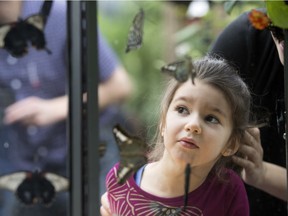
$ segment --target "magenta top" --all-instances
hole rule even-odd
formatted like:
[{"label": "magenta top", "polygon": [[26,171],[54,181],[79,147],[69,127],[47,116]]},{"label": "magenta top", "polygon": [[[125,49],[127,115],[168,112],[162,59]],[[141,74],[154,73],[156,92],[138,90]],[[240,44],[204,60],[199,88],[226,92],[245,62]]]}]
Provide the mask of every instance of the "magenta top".
[{"label": "magenta top", "polygon": [[[224,181],[219,180],[217,176],[210,176],[196,189],[188,194],[188,205],[185,211],[182,210],[178,212],[181,207],[183,208],[184,200],[184,195],[179,197],[167,198],[159,197],[143,191],[136,183],[134,177],[132,176],[122,185],[118,184],[116,176],[117,172],[118,164],[116,164],[107,175],[106,180],[106,184],[111,211],[114,216],[131,216],[135,215],[140,216],[156,216],[160,215],[179,216],[233,216],[249,216],[249,208],[248,199],[242,179],[235,173],[231,170],[227,170],[228,179]],[[183,194],[184,192],[184,181],[183,183]]]}]

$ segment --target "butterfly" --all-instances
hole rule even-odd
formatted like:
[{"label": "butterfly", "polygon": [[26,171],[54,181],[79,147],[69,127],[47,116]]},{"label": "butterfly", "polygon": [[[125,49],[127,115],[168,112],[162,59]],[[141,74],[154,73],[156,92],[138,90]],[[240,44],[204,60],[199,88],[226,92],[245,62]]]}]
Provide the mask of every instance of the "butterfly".
[{"label": "butterfly", "polygon": [[48,14],[49,15],[52,4],[52,1],[48,1],[46,0],[43,4],[41,13],[30,16],[24,20],[19,18],[20,19],[16,22],[5,24],[0,26],[0,47],[5,49],[14,57],[21,57],[28,53],[28,45],[32,44],[31,45],[38,50],[46,50],[51,55],[51,51],[46,47],[46,41],[44,33],[44,29],[46,22]]},{"label": "butterfly", "polygon": [[187,81],[190,75],[193,83],[194,84],[195,73],[195,69],[193,65],[192,60],[190,56],[184,56],[186,57],[182,60],[177,61],[161,67],[161,70],[162,72],[174,77],[177,81],[182,82],[183,82]]},{"label": "butterfly", "polygon": [[117,171],[117,181],[119,184],[123,184],[131,175],[147,162],[146,153],[147,144],[144,142],[139,138],[134,136],[129,135],[126,131],[123,130],[120,125],[116,125],[113,129],[113,134],[119,148],[120,154],[120,162],[119,167]]},{"label": "butterfly", "polygon": [[125,51],[127,54],[130,50],[134,49],[138,49],[141,47],[143,38],[143,34],[144,18],[145,16],[144,11],[141,7],[139,11],[137,14],[136,14],[133,20],[132,26],[130,28],[128,35],[128,39],[127,46]]},{"label": "butterfly", "polygon": [[15,172],[8,174],[0,176],[0,188],[9,190],[14,192],[19,201],[26,205],[32,205],[37,203],[41,203],[48,207],[52,202],[57,192],[66,191],[69,187],[69,183],[68,179],[62,176],[49,172],[42,172],[36,171],[32,172],[28,171],[22,171],[20,172]]}]

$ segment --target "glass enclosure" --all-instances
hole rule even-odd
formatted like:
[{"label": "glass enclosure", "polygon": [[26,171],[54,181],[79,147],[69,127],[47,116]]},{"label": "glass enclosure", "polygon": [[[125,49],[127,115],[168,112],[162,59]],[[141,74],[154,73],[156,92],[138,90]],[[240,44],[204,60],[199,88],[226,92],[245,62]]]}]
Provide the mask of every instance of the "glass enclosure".
[{"label": "glass enclosure", "polygon": [[[60,216],[99,215],[100,197],[106,191],[105,178],[109,170],[120,160],[119,148],[112,132],[114,125],[119,124],[129,132],[142,138],[148,143],[154,135],[158,114],[154,109],[160,105],[159,98],[167,77],[161,70],[162,66],[188,55],[194,60],[204,56],[223,29],[244,11],[263,6],[260,2],[240,2],[229,14],[225,11],[224,2],[214,1],[55,1],[0,1],[0,36],[4,38],[0,42],[0,212],[0,216],[43,216],[47,215]],[[285,211],[286,203],[263,193],[257,202],[262,203],[270,201],[277,210],[269,215]],[[285,153],[274,150],[272,154],[283,154],[279,160],[274,162],[284,166]]]}]

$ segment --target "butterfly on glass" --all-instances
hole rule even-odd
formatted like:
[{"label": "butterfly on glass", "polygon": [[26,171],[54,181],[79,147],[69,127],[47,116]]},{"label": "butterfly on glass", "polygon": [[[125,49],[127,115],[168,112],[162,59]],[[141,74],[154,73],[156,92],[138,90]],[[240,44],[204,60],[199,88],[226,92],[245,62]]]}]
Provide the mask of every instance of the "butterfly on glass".
[{"label": "butterfly on glass", "polygon": [[15,172],[8,174],[0,176],[0,188],[9,190],[15,193],[16,196],[20,202],[26,205],[32,205],[37,203],[41,203],[46,206],[50,205],[54,199],[57,192],[66,191],[69,187],[69,180],[62,176],[49,172],[42,172],[36,171],[32,172],[28,171],[23,171],[19,172]]},{"label": "butterfly on glass", "polygon": [[16,22],[0,25],[0,48],[6,49],[12,56],[17,57],[21,57],[28,53],[28,46],[31,45],[38,50],[46,50],[51,55],[51,51],[46,47],[46,41],[45,37],[44,32],[45,25],[51,9],[53,1],[44,0],[40,13],[32,15],[24,19],[18,18],[20,19]]},{"label": "butterfly on glass", "polygon": [[134,49],[138,49],[141,47],[143,39],[143,35],[144,19],[144,11],[141,7],[139,11],[137,14],[136,14],[133,20],[132,26],[130,27],[128,35],[128,39],[127,46],[125,52],[127,53],[132,50]]},{"label": "butterfly on glass", "polygon": [[0,27],[0,47],[6,49],[12,56],[17,57],[21,57],[28,53],[28,45],[32,44],[31,45],[38,50],[42,50],[42,49],[46,50],[51,55],[51,51],[46,47],[46,42],[44,32],[43,33],[44,27],[44,20],[43,16],[38,14],[31,16],[24,20],[20,19],[19,21],[13,23],[5,24]]},{"label": "butterfly on glass", "polygon": [[172,63],[170,63],[162,67],[161,66],[161,71],[175,78],[177,81],[182,82],[186,82],[191,74],[192,83],[194,84],[195,72],[194,66],[193,65],[192,60],[190,56],[184,56],[186,57],[182,60],[177,61]]},{"label": "butterfly on glass", "polygon": [[130,176],[147,162],[146,153],[147,147],[146,143],[141,140],[140,138],[133,136],[129,135],[120,125],[116,125],[113,129],[113,133],[119,149],[120,155],[120,160],[119,167],[117,171],[117,181],[119,184],[123,184]]}]

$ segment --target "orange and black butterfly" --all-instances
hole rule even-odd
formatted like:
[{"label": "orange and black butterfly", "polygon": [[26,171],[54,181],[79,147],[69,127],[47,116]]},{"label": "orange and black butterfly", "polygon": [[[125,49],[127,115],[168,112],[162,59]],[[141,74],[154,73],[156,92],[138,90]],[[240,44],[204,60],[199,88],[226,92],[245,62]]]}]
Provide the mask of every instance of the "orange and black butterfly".
[{"label": "orange and black butterfly", "polygon": [[6,189],[14,192],[16,196],[20,202],[26,205],[32,205],[37,203],[41,203],[44,205],[49,206],[55,198],[56,193],[68,190],[69,186],[69,180],[65,177],[49,172],[42,172],[36,171],[32,172],[28,171],[18,171],[20,172],[15,172],[8,174],[0,176],[0,189]]},{"label": "orange and black butterfly", "polygon": [[46,48],[46,42],[44,32],[44,28],[52,5],[52,1],[45,0],[43,4],[41,12],[38,14],[32,15],[25,19],[20,19],[16,22],[5,24],[0,26],[0,48],[6,49],[12,56],[17,57],[21,57],[28,52],[28,45],[31,44],[35,48],[39,50],[45,49],[50,55],[51,51]]},{"label": "orange and black butterfly", "polygon": [[127,53],[132,50],[134,49],[138,49],[141,47],[143,39],[143,35],[144,19],[145,16],[144,11],[141,7],[139,11],[137,14],[136,14],[133,20],[132,26],[130,28],[128,35],[128,39],[127,46],[125,52]]},{"label": "orange and black butterfly", "polygon": [[114,137],[117,143],[120,153],[120,160],[119,167],[117,171],[117,181],[119,184],[123,184],[131,175],[145,164],[146,164],[147,160],[146,155],[147,146],[145,142],[143,142],[140,138],[133,136],[129,135],[125,130],[119,126],[121,125],[118,125],[114,126],[113,131]]},{"label": "orange and black butterfly", "polygon": [[191,75],[192,82],[194,83],[195,73],[195,69],[193,65],[192,60],[190,56],[184,56],[186,57],[182,60],[177,61],[172,63],[170,63],[162,67],[161,70],[162,72],[174,77],[177,81],[182,82],[183,82],[187,81],[190,75]]}]

